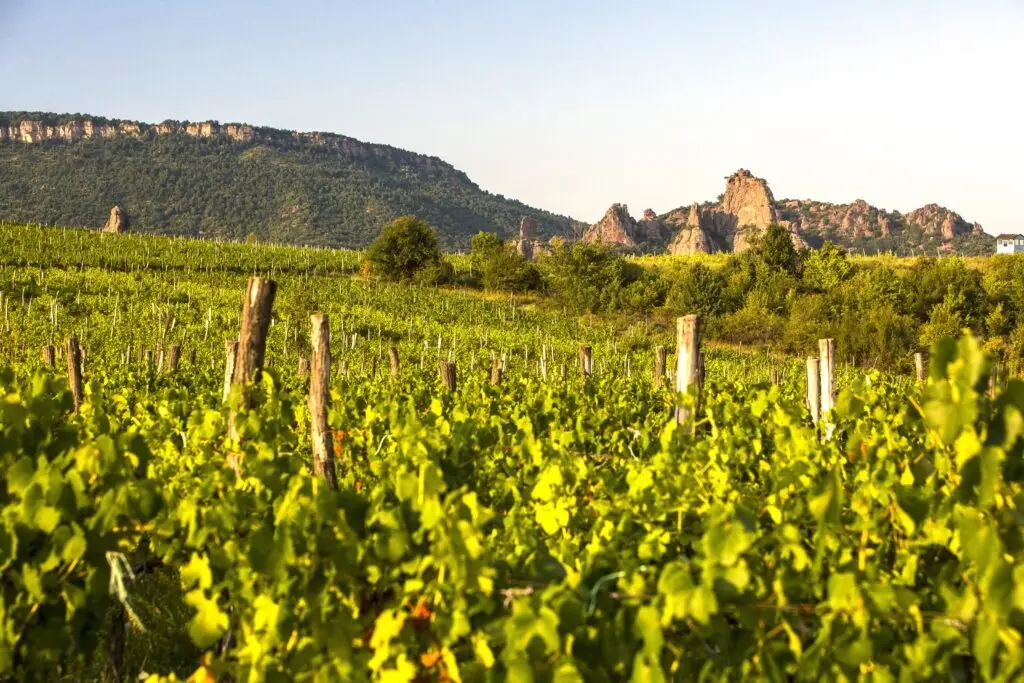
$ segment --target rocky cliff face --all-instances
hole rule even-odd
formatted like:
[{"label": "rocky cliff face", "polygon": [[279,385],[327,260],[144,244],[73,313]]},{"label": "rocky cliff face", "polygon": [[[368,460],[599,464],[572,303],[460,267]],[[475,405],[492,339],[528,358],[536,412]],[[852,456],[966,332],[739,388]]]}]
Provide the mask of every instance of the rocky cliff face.
[{"label": "rocky cliff face", "polygon": [[614,203],[606,212],[602,219],[588,228],[585,232],[582,239],[583,243],[599,243],[622,247],[635,247],[638,230],[637,222],[630,216],[627,205]]},{"label": "rocky cliff face", "polygon": [[634,219],[629,213],[627,205],[616,203],[609,208],[602,219],[588,228],[583,234],[582,241],[586,243],[600,243],[628,249],[639,248],[663,248],[671,236],[671,228],[660,220],[652,209],[646,209],[641,220]]},{"label": "rocky cliff face", "polygon": [[970,223],[951,210],[932,203],[907,214],[877,208],[860,199],[848,204],[835,204],[805,200],[775,200],[766,181],[742,168],[726,179],[726,190],[719,203],[682,207],[666,214],[661,221],[675,231],[669,243],[670,254],[706,253],[716,251],[741,252],[749,248],[752,237],[775,222],[787,229],[796,248],[815,247],[827,240],[845,247],[867,250],[916,251],[925,246],[941,251],[954,249],[953,240],[973,242],[973,250],[983,250],[991,240],[977,223]]},{"label": "rocky cliff face", "polygon": [[813,240],[826,240],[845,245],[858,245],[881,244],[889,242],[904,243],[915,249],[925,242],[934,243],[939,250],[951,249],[953,239],[972,235],[983,241],[986,237],[980,224],[967,222],[959,214],[936,204],[929,204],[904,215],[897,211],[889,211],[872,206],[864,200],[859,199],[850,204],[836,204],[806,200],[784,200],[779,203],[780,223]]},{"label": "rocky cliff face", "polygon": [[[79,118],[46,114],[13,114],[0,112],[0,142],[19,142],[27,144],[54,142],[73,143],[85,140],[114,138],[121,137],[148,141],[158,136],[178,134],[207,139],[221,136],[243,144],[271,143],[323,147],[341,152],[359,159],[385,157],[395,149],[382,145],[372,145],[344,136],[330,133],[285,131],[239,123],[221,124],[215,121],[197,122],[166,121],[159,124],[149,124],[137,122],[98,120],[88,117]],[[463,174],[439,158],[423,155],[414,155],[417,160],[417,167],[428,175],[465,178]]]}]

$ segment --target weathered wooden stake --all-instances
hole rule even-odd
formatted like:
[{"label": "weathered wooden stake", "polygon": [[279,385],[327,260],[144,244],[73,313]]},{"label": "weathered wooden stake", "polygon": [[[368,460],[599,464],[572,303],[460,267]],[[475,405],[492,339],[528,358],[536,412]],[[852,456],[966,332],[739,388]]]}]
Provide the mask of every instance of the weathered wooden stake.
[{"label": "weathered wooden stake", "polygon": [[83,386],[81,362],[82,362],[82,354],[77,337],[73,336],[66,341],[66,353],[68,376],[74,404],[74,412],[77,414],[83,399]]},{"label": "weathered wooden stake", "polygon": [[[695,386],[695,405],[699,407],[701,390],[700,375],[700,331],[698,315],[688,315],[677,319],[677,331],[676,356],[677,360],[676,375],[676,391],[687,392],[691,386]],[[676,410],[677,423],[684,424],[690,421],[691,415],[689,409],[681,405]]]},{"label": "weathered wooden stake", "polygon": [[834,361],[835,344],[834,339],[819,339],[820,374],[820,387],[821,393],[820,410],[821,418],[825,424],[824,436],[826,440],[830,439],[834,428],[829,415],[835,404]]},{"label": "weathered wooden stake", "polygon": [[500,362],[497,358],[493,358],[490,378],[490,384],[493,386],[500,386],[503,375],[503,371]]},{"label": "weathered wooden stake", "polygon": [[592,349],[590,345],[580,345],[579,350],[579,367],[581,375],[585,377],[591,375],[593,371],[593,366]]},{"label": "weathered wooden stake", "polygon": [[55,347],[52,345],[48,345],[43,347],[43,356],[44,362],[49,368],[53,369],[55,366]]},{"label": "weathered wooden stake", "polygon": [[813,424],[817,425],[820,419],[820,371],[818,358],[814,357],[808,357],[806,361],[807,401]]},{"label": "weathered wooden stake", "polygon": [[388,350],[390,366],[390,376],[392,380],[397,379],[399,371],[399,358],[397,348],[391,345]]},{"label": "weathered wooden stake", "polygon": [[266,341],[271,319],[271,312],[276,290],[276,282],[252,276],[248,281],[243,302],[238,348],[232,383],[246,385],[257,381],[264,365],[266,346]]},{"label": "weathered wooden stake", "polygon": [[446,389],[452,392],[456,392],[456,364],[451,361],[440,361],[440,374],[442,383]]},{"label": "weathered wooden stake", "polygon": [[325,480],[329,488],[336,489],[337,485],[335,464],[333,458],[332,435],[327,423],[331,363],[329,321],[325,314],[313,314],[311,318],[312,331],[311,338],[312,347],[310,369],[309,407],[311,418],[311,432],[314,472]]},{"label": "weathered wooden stake", "polygon": [[180,359],[180,354],[181,350],[179,345],[175,344],[169,345],[166,363],[166,373],[174,373],[177,371]]},{"label": "weathered wooden stake", "polygon": [[922,352],[918,352],[914,354],[915,375],[918,382],[924,382],[926,378],[926,355]]},{"label": "weathered wooden stake", "polygon": [[304,380],[309,376],[310,370],[310,360],[304,357],[299,357],[298,362],[298,366],[297,370],[299,378]]},{"label": "weathered wooden stake", "polygon": [[233,380],[239,342],[235,340],[225,340],[225,370],[224,379],[222,400],[226,401],[229,395]]},{"label": "weathered wooden stake", "polygon": [[666,369],[667,351],[665,346],[657,346],[655,350],[654,383],[656,389],[661,389],[663,385]]}]

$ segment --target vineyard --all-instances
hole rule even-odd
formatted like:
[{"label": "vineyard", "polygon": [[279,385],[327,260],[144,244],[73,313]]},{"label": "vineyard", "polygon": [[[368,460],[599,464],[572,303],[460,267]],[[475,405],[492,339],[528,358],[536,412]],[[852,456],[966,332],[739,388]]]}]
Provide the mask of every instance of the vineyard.
[{"label": "vineyard", "polygon": [[1020,680],[1024,675],[1024,440],[1024,384],[997,373],[974,336],[943,340],[930,351],[924,380],[834,364],[835,404],[825,382],[819,422],[808,405],[808,362],[700,345],[696,333],[677,350],[676,331],[651,324],[619,329],[509,297],[378,282],[359,276],[359,252],[224,244],[0,224],[0,680],[309,681]]}]

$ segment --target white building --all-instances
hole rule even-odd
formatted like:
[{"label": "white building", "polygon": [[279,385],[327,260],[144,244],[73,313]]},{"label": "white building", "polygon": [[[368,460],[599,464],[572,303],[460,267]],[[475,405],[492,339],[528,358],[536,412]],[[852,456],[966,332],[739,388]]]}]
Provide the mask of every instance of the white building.
[{"label": "white building", "polygon": [[1001,254],[1007,254],[1024,253],[1024,235],[1018,234],[1001,234],[996,237],[997,241],[997,246],[996,253]]}]

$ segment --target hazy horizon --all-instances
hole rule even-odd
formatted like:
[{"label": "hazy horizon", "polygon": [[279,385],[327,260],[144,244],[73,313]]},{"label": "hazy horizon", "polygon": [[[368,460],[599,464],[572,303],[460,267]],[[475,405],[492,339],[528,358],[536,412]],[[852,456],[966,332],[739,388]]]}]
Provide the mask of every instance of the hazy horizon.
[{"label": "hazy horizon", "polygon": [[66,112],[156,122],[167,119],[236,121],[288,129],[326,131],[439,157],[465,172],[483,189],[592,223],[614,202],[626,203],[635,217],[649,207],[660,213],[722,193],[724,177],[743,167],[766,179],[776,197],[843,203],[863,199],[883,209],[906,211],[938,202],[990,232],[1024,232],[1016,202],[1024,138],[1017,125],[1024,50],[1024,6],[1010,2],[906,2],[897,7],[874,1],[841,8],[797,1],[777,7],[743,1],[723,8],[688,2],[675,5],[566,2],[557,7],[529,0],[513,6],[487,7],[451,1],[423,7],[401,1],[364,6],[321,2],[289,3],[287,13],[267,3],[220,2],[214,5],[185,0],[172,8],[146,7],[115,0],[96,8],[60,0],[42,6],[20,0],[0,0],[0,109]]}]

